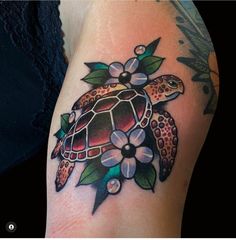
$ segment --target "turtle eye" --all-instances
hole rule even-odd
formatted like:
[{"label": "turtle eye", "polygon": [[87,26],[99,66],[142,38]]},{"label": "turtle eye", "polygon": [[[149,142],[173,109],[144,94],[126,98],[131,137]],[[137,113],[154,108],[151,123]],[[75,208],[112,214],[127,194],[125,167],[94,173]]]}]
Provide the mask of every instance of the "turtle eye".
[{"label": "turtle eye", "polygon": [[172,80],[169,80],[168,82],[168,86],[172,88],[177,88],[178,86],[177,82]]}]

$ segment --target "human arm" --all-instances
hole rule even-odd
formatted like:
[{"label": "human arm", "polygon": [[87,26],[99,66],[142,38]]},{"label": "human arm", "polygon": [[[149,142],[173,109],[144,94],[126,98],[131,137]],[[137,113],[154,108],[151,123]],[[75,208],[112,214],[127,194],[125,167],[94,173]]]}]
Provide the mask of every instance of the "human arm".
[{"label": "human arm", "polygon": [[[100,237],[143,236],[155,237],[180,235],[181,218],[189,180],[197,157],[203,143],[216,105],[212,100],[216,96],[215,87],[217,79],[217,67],[212,64],[214,57],[210,43],[202,32],[202,28],[196,27],[189,17],[177,6],[169,2],[107,2],[93,1],[86,17],[82,33],[75,45],[75,50],[69,65],[64,84],[53,117],[49,140],[48,167],[48,205],[47,236],[67,236],[82,237],[89,236]],[[67,171],[68,181],[56,193],[54,181],[61,157],[51,160],[50,156],[56,144],[56,137],[52,135],[57,132],[60,127],[60,115],[64,113],[70,113],[71,109],[80,96],[91,90],[92,86],[85,82],[80,80],[89,73],[89,69],[82,63],[95,62],[102,62],[109,65],[113,62],[125,63],[129,58],[135,57],[134,50],[135,46],[142,44],[146,46],[160,37],[162,37],[152,55],[164,58],[155,73],[148,76],[151,80],[164,75],[174,75],[183,82],[184,90],[174,99],[167,101],[163,109],[171,115],[177,130],[178,143],[176,145],[176,155],[174,154],[174,164],[169,176],[164,179],[160,179],[160,159],[165,158],[160,148],[156,143],[159,139],[154,137],[147,142],[156,144],[157,150],[148,145],[152,152],[159,152],[159,158],[156,154],[152,162],[156,172],[156,180],[150,180],[155,193],[150,190],[144,190],[134,182],[135,174],[131,180],[126,180],[122,173],[121,191],[115,195],[109,194],[92,215],[97,190],[89,185],[75,187],[78,183],[85,168],[85,162],[75,162],[69,160],[68,164],[73,166],[71,176]],[[95,126],[102,131],[107,127],[100,123]],[[152,130],[144,129],[146,136],[152,136]],[[196,39],[188,37],[190,32],[195,32]],[[123,118],[127,117],[127,112],[120,110]],[[170,136],[173,140],[174,136],[172,132]],[[78,112],[75,120],[79,118]],[[191,15],[189,8],[187,12]],[[191,30],[186,32],[185,28]]]}]

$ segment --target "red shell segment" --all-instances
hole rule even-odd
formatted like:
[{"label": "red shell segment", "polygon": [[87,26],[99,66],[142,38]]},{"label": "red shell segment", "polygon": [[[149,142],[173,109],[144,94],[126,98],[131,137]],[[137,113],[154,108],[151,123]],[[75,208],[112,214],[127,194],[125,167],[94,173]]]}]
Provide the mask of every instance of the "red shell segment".
[{"label": "red shell segment", "polygon": [[143,115],[143,110],[146,106],[146,102],[145,98],[141,97],[143,96],[139,96],[135,98],[132,101],[133,104],[136,108],[136,110],[139,120],[142,119]]},{"label": "red shell segment", "polygon": [[78,153],[78,159],[84,159],[86,156],[86,152],[85,151],[83,152]]},{"label": "red shell segment", "polygon": [[73,151],[77,152],[80,151],[84,150],[86,146],[86,131],[85,129],[81,131],[74,135],[73,143],[72,147]]},{"label": "red shell segment", "polygon": [[77,154],[72,152],[70,155],[70,159],[74,160],[75,158],[76,160]]},{"label": "red shell segment", "polygon": [[128,100],[135,96],[137,94],[133,91],[124,91],[119,94],[119,98],[122,100]]},{"label": "red shell segment", "polygon": [[76,131],[77,132],[81,130],[81,129],[85,127],[92,118],[94,114],[94,113],[90,111],[90,112],[87,113],[82,116],[81,117],[77,123],[76,128],[75,132]]},{"label": "red shell segment", "polygon": [[114,147],[111,143],[110,145],[107,145],[103,147],[102,148],[101,150],[103,151],[101,152],[105,152],[109,150],[114,149]]},{"label": "red shell segment", "polygon": [[152,107],[149,98],[145,92],[140,93],[133,89],[127,89],[119,91],[113,92],[108,96],[98,99],[90,109],[83,112],[70,131],[70,134],[65,139],[61,149],[61,153],[63,157],[72,161],[82,161],[94,158],[100,155],[109,149],[113,148],[113,146],[110,142],[111,133],[116,130],[121,130],[125,132],[128,132],[137,127],[146,127],[149,123],[152,113]]},{"label": "red shell segment", "polygon": [[99,146],[105,144],[109,142],[110,136],[113,130],[112,122],[111,120],[111,116],[110,112],[105,112],[95,115],[95,116],[93,120],[89,125],[88,136],[88,146],[90,147]]},{"label": "red shell segment", "polygon": [[100,153],[100,149],[98,148],[93,148],[95,149],[88,150],[88,156],[91,157],[98,155]]},{"label": "red shell segment", "polygon": [[69,151],[71,148],[72,137],[68,137],[65,142],[65,150]]},{"label": "red shell segment", "polygon": [[119,129],[125,132],[127,132],[135,126],[136,122],[132,107],[130,103],[128,102],[120,102],[117,107],[113,114],[114,122],[115,125],[117,129]]},{"label": "red shell segment", "polygon": [[104,99],[103,101],[98,102],[94,108],[94,111],[97,113],[109,110],[120,100],[112,98],[106,98],[108,99]]}]

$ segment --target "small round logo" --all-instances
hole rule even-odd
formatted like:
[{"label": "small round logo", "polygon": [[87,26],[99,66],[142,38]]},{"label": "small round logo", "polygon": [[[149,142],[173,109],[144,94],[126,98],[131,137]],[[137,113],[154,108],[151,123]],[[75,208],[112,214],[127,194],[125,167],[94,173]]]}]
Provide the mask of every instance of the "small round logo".
[{"label": "small round logo", "polygon": [[6,225],[6,229],[7,231],[12,233],[15,232],[17,227],[15,222],[8,222]]}]

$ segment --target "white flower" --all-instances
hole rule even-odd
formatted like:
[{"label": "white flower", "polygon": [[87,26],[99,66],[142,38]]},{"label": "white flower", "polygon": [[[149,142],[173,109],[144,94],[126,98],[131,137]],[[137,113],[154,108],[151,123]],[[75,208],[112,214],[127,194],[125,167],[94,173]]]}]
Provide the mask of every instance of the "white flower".
[{"label": "white flower", "polygon": [[153,153],[150,148],[143,146],[139,146],[145,141],[145,130],[139,128],[132,131],[128,137],[124,132],[119,130],[115,131],[111,134],[111,140],[112,144],[117,148],[115,149],[109,150],[104,153],[101,158],[101,163],[106,167],[112,167],[118,164],[121,164],[121,171],[124,177],[128,179],[132,178],[134,176],[136,169],[136,161],[140,161],[142,163],[150,163],[153,159]]},{"label": "white flower", "polygon": [[128,87],[130,87],[130,85],[141,85],[147,82],[147,75],[143,73],[135,73],[135,72],[138,68],[139,64],[139,60],[136,58],[130,58],[123,66],[123,64],[119,62],[115,62],[109,65],[109,72],[112,77],[106,83],[106,84],[115,83],[121,83],[127,86]]}]

